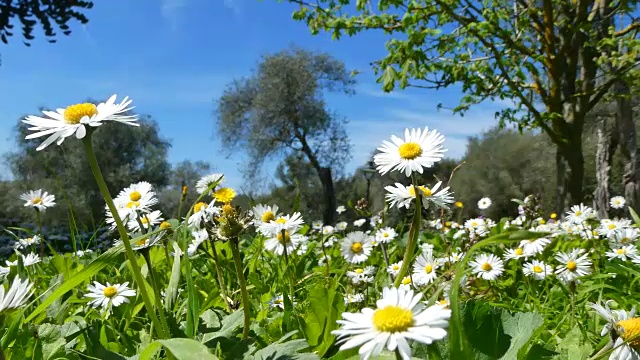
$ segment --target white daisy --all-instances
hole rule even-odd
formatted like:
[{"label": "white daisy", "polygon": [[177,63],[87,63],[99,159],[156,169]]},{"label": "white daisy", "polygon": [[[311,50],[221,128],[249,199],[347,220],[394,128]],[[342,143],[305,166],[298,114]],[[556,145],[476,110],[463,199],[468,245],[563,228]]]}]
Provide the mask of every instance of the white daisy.
[{"label": "white daisy", "polygon": [[610,353],[609,360],[636,360],[640,359],[640,354],[637,349],[640,344],[640,318],[635,317],[635,307],[629,312],[622,310],[611,310],[608,305],[610,301],[606,301],[604,307],[598,304],[591,304],[591,306],[600,316],[604,318],[607,322],[601,332],[601,336],[605,336],[608,333],[611,337],[613,351]]},{"label": "white daisy", "polygon": [[348,223],[343,221],[336,224],[336,230],[341,231],[343,231],[347,229]]},{"label": "white daisy", "polygon": [[593,209],[583,204],[578,205],[573,205],[566,215],[566,220],[572,223],[576,224],[580,224],[589,218],[593,217],[595,214]]},{"label": "white daisy", "polygon": [[312,222],[312,228],[315,230],[321,230],[323,226],[323,224],[322,220],[316,220]]},{"label": "white daisy", "polygon": [[640,230],[636,228],[627,227],[618,232],[616,232],[612,238],[608,239],[615,244],[624,245],[630,244],[640,237]]},{"label": "white daisy", "polygon": [[610,204],[611,208],[616,209],[623,209],[626,203],[625,198],[621,196],[615,196],[610,199]]},{"label": "white daisy", "polygon": [[355,303],[359,303],[364,301],[364,295],[361,293],[356,293],[354,294],[347,294],[344,298],[345,304]]},{"label": "white daisy", "polygon": [[382,152],[374,155],[374,161],[377,166],[377,170],[383,175],[390,171],[398,170],[408,176],[413,172],[423,173],[423,168],[428,168],[432,167],[434,163],[439,161],[443,158],[445,150],[442,145],[444,141],[444,136],[440,134],[435,130],[429,131],[428,126],[423,129],[406,129],[404,140],[394,135],[391,137],[391,141],[383,141],[383,145],[377,149]]},{"label": "white daisy", "polygon": [[433,282],[437,277],[436,271],[440,264],[433,258],[432,253],[427,253],[421,255],[416,261],[413,267],[413,279],[418,286],[424,286],[429,284]]},{"label": "white daisy", "polygon": [[484,210],[490,207],[492,203],[491,199],[487,197],[483,197],[485,198],[481,198],[478,202],[477,205],[480,210]]},{"label": "white daisy", "polygon": [[[271,308],[278,308],[284,310],[284,299],[283,295],[275,295],[269,302],[269,304]],[[296,303],[297,302],[293,301],[293,305],[296,305]]]},{"label": "white daisy", "polygon": [[622,232],[622,230],[630,225],[629,221],[619,220],[611,220],[606,222],[602,221],[600,226],[597,230],[598,234],[599,234],[608,238],[613,238],[616,233]]},{"label": "white daisy", "polygon": [[215,173],[204,176],[196,182],[196,189],[199,194],[202,194],[209,189],[209,194],[212,194],[216,186],[222,183],[224,175],[220,173]]},{"label": "white daisy", "polygon": [[413,283],[411,277],[409,276],[405,276],[402,281],[400,286],[399,289],[407,290],[411,290],[412,288]]},{"label": "white daisy", "polygon": [[331,332],[339,337],[341,345],[340,350],[345,350],[358,347],[361,359],[368,359],[379,355],[384,347],[393,352],[397,349],[402,359],[407,360],[411,359],[411,348],[407,340],[412,340],[426,344],[431,344],[435,341],[443,339],[447,334],[446,329],[452,311],[437,305],[426,308],[420,301],[422,294],[414,295],[413,290],[398,289],[391,287],[383,289],[382,298],[376,302],[377,309],[365,308],[359,313],[342,313],[343,320],[336,321],[342,328]]},{"label": "white daisy", "polygon": [[32,207],[39,211],[43,211],[47,209],[56,205],[55,200],[55,196],[50,194],[42,189],[32,190],[26,193],[23,193],[19,198],[25,201],[24,207]]},{"label": "white daisy", "polygon": [[291,255],[298,247],[302,242],[306,241],[306,237],[300,234],[293,232],[296,230],[292,229],[291,231],[287,230],[282,231],[276,234],[265,242],[264,246],[266,250],[270,251],[278,255],[283,255],[286,250],[287,255]]},{"label": "white daisy", "polygon": [[190,226],[197,228],[199,228],[206,223],[212,221],[214,216],[218,216],[222,208],[215,206],[215,201],[213,201],[208,204],[204,202],[199,202],[194,205],[192,214],[187,221]]},{"label": "white daisy", "polygon": [[270,222],[276,219],[278,215],[278,209],[279,209],[277,205],[270,206],[259,204],[250,209],[253,216],[254,220],[253,222],[255,226],[260,226],[261,224],[265,224]]},{"label": "white daisy", "polygon": [[456,263],[461,259],[463,258],[465,254],[464,252],[460,252],[460,249],[456,249],[459,251],[456,251],[452,252],[450,256],[446,258],[447,262],[452,263]]},{"label": "white daisy", "polygon": [[334,233],[334,227],[333,227],[329,225],[325,225],[327,226],[323,226],[322,230],[322,234],[325,236],[328,236]]},{"label": "white daisy", "polygon": [[43,114],[47,117],[29,116],[22,122],[32,126],[28,130],[37,132],[25,136],[27,140],[44,136],[50,136],[36,148],[38,152],[54,142],[60,145],[66,138],[75,134],[76,138],[80,139],[84,138],[87,132],[86,126],[97,127],[101,125],[106,121],[114,121],[124,123],[130,125],[138,126],[136,115],[121,115],[134,107],[127,107],[133,102],[126,97],[121,103],[115,105],[116,95],[114,94],[106,102],[96,105],[89,103],[76,104],[69,106],[64,109],[60,108],[55,111],[43,111]]},{"label": "white daisy", "polygon": [[523,248],[519,247],[515,249],[507,249],[505,254],[504,256],[505,260],[518,259],[523,258],[525,259],[531,255],[530,253],[525,252]]},{"label": "white daisy", "polygon": [[402,260],[400,261],[392,264],[387,267],[387,272],[393,276],[394,277],[398,275],[399,271],[402,266],[403,261]]},{"label": "white daisy", "polygon": [[428,209],[430,202],[441,208],[449,209],[448,204],[455,202],[452,196],[448,186],[441,189],[439,189],[442,184],[441,180],[435,185],[431,188],[424,186],[419,186],[420,193],[423,197],[423,201],[422,203],[424,208]]},{"label": "white daisy", "polygon": [[381,243],[388,243],[393,240],[394,240],[397,235],[397,234],[394,229],[389,227],[385,227],[385,228],[380,229],[376,232],[375,236],[376,240],[377,241]]},{"label": "white daisy", "polygon": [[336,208],[336,212],[339,214],[340,214],[346,211],[346,210],[345,206],[341,205]]},{"label": "white daisy", "polygon": [[40,243],[42,241],[41,240],[40,236],[36,235],[32,236],[34,237],[30,237],[18,240],[19,247],[23,249],[30,246],[34,246]]},{"label": "white daisy", "polygon": [[576,248],[567,253],[568,252],[560,252],[554,257],[562,264],[556,268],[556,273],[560,279],[566,282],[573,281],[579,277],[587,275],[591,273],[590,267],[592,262],[587,258],[588,254],[585,254],[583,249]]},{"label": "white daisy", "polygon": [[[201,230],[192,231],[191,235],[194,236],[192,240],[189,244],[187,248],[187,252],[188,256],[192,256],[196,253],[199,246],[204,242],[209,239],[209,234],[206,229],[199,229]],[[176,246],[173,247],[176,249]],[[179,251],[179,247],[178,248]]]},{"label": "white daisy", "polygon": [[156,210],[148,213],[136,214],[136,217],[131,217],[127,224],[128,229],[133,232],[139,232],[143,229],[148,229],[160,223],[164,220],[162,214],[160,210]]},{"label": "white daisy", "polygon": [[365,262],[372,250],[372,247],[369,236],[360,231],[348,233],[344,239],[343,237],[341,248],[342,255],[347,262],[355,264]]},{"label": "white daisy", "polygon": [[263,224],[259,225],[258,231],[266,236],[274,236],[284,230],[290,231],[294,231],[301,227],[304,223],[302,216],[299,212],[296,212],[291,215],[279,215],[276,219]]},{"label": "white daisy", "polygon": [[334,244],[338,242],[339,239],[335,236],[329,236],[323,244],[325,248],[329,248],[333,246]]},{"label": "white daisy", "polygon": [[[138,232],[131,234],[131,246],[133,250],[139,250],[148,248],[157,244],[161,239],[163,235],[162,233],[157,233],[150,236],[142,236],[145,234]],[[122,244],[122,240],[118,238],[118,240],[114,242],[113,247],[118,246]],[[141,238],[134,242],[133,240],[137,238]]]},{"label": "white daisy", "polygon": [[525,276],[530,276],[537,280],[542,280],[553,273],[553,268],[549,265],[548,265],[541,261],[535,260],[530,261],[532,262],[528,262],[523,265],[523,272]]},{"label": "white daisy", "polygon": [[503,261],[496,256],[497,255],[484,253],[479,255],[472,261],[468,264],[472,267],[472,272],[481,278],[487,280],[494,280],[502,274],[504,270]]},{"label": "white daisy", "polygon": [[106,286],[96,281],[95,280],[93,285],[88,285],[88,293],[84,296],[93,299],[88,303],[95,308],[102,307],[104,311],[111,309],[111,307],[116,307],[124,303],[128,303],[129,301],[128,297],[136,297],[136,291],[132,289],[128,288],[128,282],[121,284],[115,284],[111,285],[108,281]]},{"label": "white daisy", "polygon": [[546,246],[551,243],[551,240],[543,237],[542,238],[523,240],[520,243],[520,245],[523,249],[526,254],[534,255],[543,252]]},{"label": "white daisy", "polygon": [[346,275],[350,279],[353,284],[367,283],[371,283],[374,281],[375,267],[373,266],[368,266],[364,268],[358,268],[352,271],[347,271]]},{"label": "white daisy", "polygon": [[358,219],[353,222],[353,225],[357,227],[361,227],[366,221],[366,219]]},{"label": "white daisy", "polygon": [[615,249],[613,249],[605,254],[609,260],[618,259],[623,261],[627,261],[630,257],[632,259],[638,256],[637,248],[633,245],[626,245]]},{"label": "white daisy", "polygon": [[399,208],[405,207],[408,209],[416,195],[414,189],[412,185],[406,186],[399,183],[395,183],[395,187],[393,186],[386,186],[385,189],[388,192],[385,196],[387,202],[389,202],[389,206],[392,207],[396,206]]},{"label": "white daisy", "polygon": [[[36,264],[42,261],[38,254],[32,253],[30,253],[25,256],[21,254],[18,255],[22,258],[23,265],[26,267]],[[10,261],[7,260],[6,263],[9,266],[17,266],[18,264],[18,260]]]},{"label": "white daisy", "polygon": [[19,308],[25,305],[28,299],[33,293],[31,290],[34,285],[27,279],[22,280],[16,277],[13,281],[8,290],[5,291],[4,285],[0,284],[0,314]]}]

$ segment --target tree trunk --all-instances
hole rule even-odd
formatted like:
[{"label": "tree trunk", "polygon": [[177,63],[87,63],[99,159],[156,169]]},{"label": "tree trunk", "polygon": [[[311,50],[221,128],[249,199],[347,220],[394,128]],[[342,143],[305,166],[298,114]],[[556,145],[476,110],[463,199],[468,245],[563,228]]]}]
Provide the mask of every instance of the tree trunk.
[{"label": "tree trunk", "polygon": [[638,210],[640,190],[640,179],[638,157],[636,130],[631,103],[629,86],[623,81],[618,81],[614,88],[616,95],[617,114],[616,118],[620,144],[620,148],[624,161],[624,172],[623,177],[624,195],[627,205],[637,211]]},{"label": "tree trunk", "polygon": [[556,183],[556,207],[555,211],[563,216],[565,208],[566,196],[567,189],[566,174],[566,161],[559,147],[557,147],[556,152],[556,176],[557,174]]},{"label": "tree trunk", "polygon": [[597,212],[599,218],[608,218],[609,203],[610,199],[609,186],[611,170],[611,166],[613,155],[617,146],[617,131],[612,125],[612,119],[607,116],[598,117],[597,124],[597,131],[596,175],[597,185],[594,195],[594,206]]},{"label": "tree trunk", "polygon": [[323,217],[323,223],[327,225],[334,223],[335,217],[336,201],[336,197],[332,177],[331,168],[325,167],[321,167],[318,173],[323,187],[323,200],[324,204]]},{"label": "tree trunk", "polygon": [[566,181],[566,188],[570,198],[570,205],[576,205],[582,203],[584,199],[583,185],[584,173],[584,159],[582,149],[582,141],[581,136],[582,131],[576,131],[572,136],[567,139],[567,143],[561,146],[562,156],[566,161],[568,171]]}]

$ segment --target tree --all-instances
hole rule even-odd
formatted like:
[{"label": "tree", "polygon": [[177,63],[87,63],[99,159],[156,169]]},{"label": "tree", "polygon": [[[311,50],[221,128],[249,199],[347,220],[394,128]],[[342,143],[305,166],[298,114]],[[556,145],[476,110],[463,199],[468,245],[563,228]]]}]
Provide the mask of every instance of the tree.
[{"label": "tree", "polygon": [[292,48],[270,55],[264,56],[257,69],[250,77],[236,80],[229,84],[218,101],[216,110],[218,130],[224,146],[230,149],[247,151],[250,159],[247,165],[249,176],[256,173],[266,159],[271,156],[299,153],[303,155],[315,171],[322,186],[323,209],[323,221],[328,224],[333,222],[336,204],[333,174],[340,171],[350,156],[350,144],[344,129],[344,120],[327,110],[324,98],[325,92],[341,92],[352,95],[354,82],[343,63],[324,53],[314,53],[298,48]]},{"label": "tree", "polygon": [[582,149],[582,139],[585,117],[620,79],[627,81],[637,64],[639,21],[635,19],[636,3],[625,2],[623,6],[610,0],[542,0],[538,2],[527,0],[480,2],[469,0],[454,0],[380,1],[376,13],[370,0],[359,0],[352,9],[350,1],[319,0],[313,3],[302,0],[289,0],[301,6],[294,14],[295,19],[306,21],[312,32],[329,31],[337,38],[344,34],[352,35],[368,29],[377,29],[394,36],[387,43],[388,55],[373,64],[385,91],[390,91],[396,86],[412,86],[436,90],[459,83],[465,94],[454,110],[461,112],[484,100],[509,99],[515,105],[496,113],[501,123],[515,122],[521,130],[531,127],[540,128],[556,146],[558,208],[563,209],[566,190],[573,203],[583,202],[584,159]]},{"label": "tree", "polygon": [[[97,225],[104,216],[104,202],[98,190],[80,141],[65,141],[61,146],[51,146],[43,151],[36,151],[36,147],[41,143],[40,139],[25,140],[28,133],[26,124],[19,121],[17,127],[17,151],[6,155],[15,180],[20,182],[22,191],[34,188],[44,188],[56,195],[59,209],[47,214],[51,221],[65,224],[67,215],[64,209],[68,206],[72,206],[79,223]],[[148,116],[140,116],[139,127],[123,126],[107,123],[99,128],[93,136],[93,145],[104,176],[111,192],[114,195],[129,184],[141,181],[148,181],[159,189],[168,183],[170,166],[167,160],[167,153],[170,143],[159,136],[157,124]],[[16,193],[15,200],[20,195]]]},{"label": "tree", "polygon": [[[211,165],[203,161],[197,161],[193,162],[189,160],[184,160],[172,166],[169,174],[169,178],[167,182],[167,187],[160,191],[159,202],[159,206],[163,213],[168,217],[173,217],[178,215],[178,211],[181,210],[183,216],[191,205],[195,202],[199,195],[196,190],[196,183],[201,177],[211,172]],[[187,185],[187,193],[183,200],[183,208],[179,210],[179,205],[182,197],[183,186]]]},{"label": "tree", "polygon": [[68,35],[72,32],[67,24],[72,20],[78,21],[82,24],[87,24],[88,18],[80,11],[93,8],[93,3],[89,1],[77,0],[0,0],[0,40],[7,45],[9,36],[13,36],[13,32],[14,26],[12,22],[16,17],[20,22],[25,45],[30,46],[30,41],[34,39],[33,31],[37,24],[40,23],[45,35],[51,43],[55,42],[56,28],[60,29],[64,35]]}]

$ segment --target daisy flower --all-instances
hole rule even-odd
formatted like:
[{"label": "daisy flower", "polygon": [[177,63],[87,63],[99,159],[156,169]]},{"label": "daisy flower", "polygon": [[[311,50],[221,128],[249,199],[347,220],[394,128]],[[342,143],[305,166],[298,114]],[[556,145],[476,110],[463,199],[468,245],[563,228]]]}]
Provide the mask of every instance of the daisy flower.
[{"label": "daisy flower", "polygon": [[532,277],[537,280],[543,280],[549,275],[553,273],[553,268],[549,265],[548,265],[541,261],[535,260],[531,260],[533,261],[523,264],[523,271],[524,275]]},{"label": "daisy flower", "polygon": [[446,261],[452,263],[456,263],[461,259],[463,258],[465,254],[464,252],[460,252],[460,249],[456,249],[459,251],[456,251],[452,252],[450,256],[446,258]]},{"label": "daisy flower", "polygon": [[615,236],[615,234],[621,232],[625,228],[631,225],[628,221],[622,220],[611,220],[609,221],[602,221],[600,226],[597,230],[598,234],[599,234],[608,238],[611,238]]},{"label": "daisy flower", "polygon": [[611,337],[613,351],[610,353],[609,360],[635,360],[640,359],[640,354],[637,349],[640,345],[640,318],[635,317],[635,307],[629,312],[622,310],[611,310],[607,304],[611,301],[607,301],[604,306],[597,304],[591,304],[591,308],[595,310],[600,316],[604,318],[607,322],[601,332],[601,336],[605,336],[608,332]]},{"label": "daisy flower", "polygon": [[[146,234],[138,232],[131,235],[131,246],[133,250],[139,250],[143,249],[148,248],[157,244],[161,240],[163,233],[157,233],[150,236],[142,236]],[[118,238],[118,240],[114,242],[113,247],[118,246],[122,244],[122,240]],[[137,238],[141,238],[134,242],[133,240]]]},{"label": "daisy flower", "polygon": [[216,201],[212,201],[212,202],[208,204],[204,202],[199,202],[194,205],[192,214],[187,221],[189,225],[199,229],[202,223],[203,224],[212,220],[214,216],[218,216],[220,214],[221,208],[214,205]]},{"label": "daisy flower", "polygon": [[611,208],[616,209],[623,209],[626,203],[625,198],[621,196],[615,196],[610,199],[610,204]]},{"label": "daisy flower", "polygon": [[322,227],[322,233],[324,236],[328,236],[333,234],[334,232],[334,227],[327,225]]},{"label": "daisy flower", "polygon": [[413,284],[412,280],[410,276],[405,276],[402,280],[401,284],[399,288],[399,289],[410,290],[411,290]]},{"label": "daisy flower", "polygon": [[560,252],[554,257],[562,264],[556,269],[556,273],[563,281],[568,282],[573,281],[579,277],[587,275],[591,273],[590,267],[592,262],[587,258],[588,254],[585,254],[583,249],[576,248],[568,252]]},{"label": "daisy flower", "polygon": [[436,270],[439,266],[439,263],[433,258],[432,253],[428,253],[420,255],[416,261],[413,267],[414,268],[413,277],[416,285],[420,286],[424,286],[429,284],[433,282],[437,277]]},{"label": "daisy flower", "polygon": [[338,238],[335,236],[329,236],[324,243],[324,247],[328,248],[333,246],[334,244],[338,242]]},{"label": "daisy flower", "polygon": [[344,350],[359,347],[359,354],[362,359],[378,356],[384,347],[393,352],[397,349],[402,359],[407,360],[411,359],[411,348],[407,340],[412,340],[426,344],[431,344],[437,340],[442,340],[447,334],[446,329],[452,311],[437,305],[426,308],[420,301],[422,294],[414,295],[413,290],[398,289],[390,287],[383,289],[382,298],[376,302],[377,309],[365,308],[359,313],[342,313],[343,320],[336,321],[342,328],[331,332],[339,337],[341,345],[340,350]]},{"label": "daisy flower", "polygon": [[341,205],[336,208],[336,212],[339,214],[340,214],[346,211],[346,210],[345,206]]},{"label": "daisy flower", "polygon": [[323,224],[322,220],[316,220],[312,222],[312,228],[315,230],[321,230],[323,226]]},{"label": "daisy flower", "polygon": [[472,272],[481,278],[487,280],[494,280],[502,274],[504,270],[503,261],[496,256],[497,255],[484,253],[479,255],[472,261],[468,264],[472,267]]},{"label": "daisy flower", "polygon": [[424,186],[419,186],[423,200],[422,204],[425,209],[428,209],[430,202],[441,208],[449,209],[448,204],[455,202],[452,196],[448,186],[441,189],[439,189],[442,184],[441,180],[435,185],[431,188]]},{"label": "daisy flower", "polygon": [[542,238],[523,240],[520,243],[520,247],[522,247],[525,253],[530,255],[534,255],[543,252],[546,246],[551,243],[551,240],[543,237]]},{"label": "daisy flower", "polygon": [[295,233],[293,229],[291,231],[287,230],[282,231],[276,234],[265,242],[264,246],[266,250],[270,251],[278,255],[283,255],[285,251],[289,255],[291,254],[298,248],[299,244],[306,240],[306,237],[300,234]]},{"label": "daisy flower", "polygon": [[400,261],[392,264],[387,267],[387,272],[393,276],[394,277],[398,275],[399,271],[402,266],[403,261],[402,260]]},{"label": "daisy flower", "polygon": [[490,207],[492,203],[491,199],[487,197],[483,197],[485,198],[481,198],[478,202],[477,205],[480,210],[484,210]]},{"label": "daisy flower", "polygon": [[5,291],[4,285],[0,284],[0,314],[19,308],[25,305],[28,299],[32,294],[31,290],[33,285],[28,279],[21,280],[20,278],[15,278],[7,291]]},{"label": "daisy flower", "polygon": [[369,236],[360,231],[348,233],[342,241],[341,249],[342,255],[347,262],[355,264],[365,262],[372,250],[372,247]]},{"label": "daisy flower", "polygon": [[345,305],[347,304],[354,303],[359,303],[364,301],[364,295],[361,293],[357,293],[353,294],[348,294],[344,297]]},{"label": "daisy flower", "polygon": [[590,217],[594,216],[594,210],[591,208],[582,204],[578,205],[573,205],[566,215],[566,220],[572,223],[576,224],[580,224]]},{"label": "daisy flower", "polygon": [[531,255],[530,253],[525,252],[523,248],[519,247],[515,249],[510,249],[506,250],[506,252],[504,256],[505,260],[507,260],[525,258],[525,259]]},{"label": "daisy flower", "polygon": [[209,190],[209,194],[212,194],[214,190],[213,189],[222,182],[224,175],[220,173],[215,173],[204,176],[196,182],[196,189],[199,194],[202,194]]},{"label": "daisy flower", "polygon": [[128,297],[136,297],[136,291],[128,287],[128,282],[121,284],[115,284],[111,285],[108,281],[106,286],[96,281],[95,280],[93,285],[88,285],[88,293],[84,296],[91,299],[89,305],[95,308],[102,307],[105,311],[110,309],[112,307],[116,307],[124,303],[128,303],[129,301]]},{"label": "daisy flower", "polygon": [[[192,235],[193,239],[189,244],[187,248],[187,253],[190,257],[194,255],[197,251],[198,247],[204,242],[209,239],[209,234],[206,229],[199,229],[201,230],[192,231],[191,235]],[[176,247],[174,245],[174,250]],[[179,246],[177,249],[179,250]]]},{"label": "daisy flower", "polygon": [[[279,308],[283,310],[284,310],[284,299],[283,295],[275,295],[269,302],[269,304],[271,308]],[[297,302],[293,301],[293,305],[296,305],[296,303]]]},{"label": "daisy flower", "polygon": [[412,185],[406,186],[399,183],[395,183],[395,187],[393,186],[386,186],[385,189],[388,192],[385,196],[387,202],[389,202],[389,206],[392,207],[396,206],[399,208],[406,207],[407,209],[410,207],[411,203],[415,197],[415,191]]},{"label": "daisy flower", "polygon": [[126,97],[121,103],[116,104],[116,95],[114,94],[106,102],[96,105],[89,103],[85,103],[72,105],[65,108],[60,108],[55,111],[43,111],[43,114],[47,117],[29,116],[22,122],[32,126],[27,129],[35,132],[27,135],[25,139],[33,139],[48,135],[49,137],[35,149],[39,151],[45,148],[54,142],[59,145],[63,143],[64,139],[75,134],[76,138],[81,139],[85,137],[87,132],[86,126],[93,127],[97,127],[101,125],[106,121],[114,121],[124,123],[130,125],[138,126],[136,115],[121,115],[134,107],[127,107],[133,102]]},{"label": "daisy flower", "polygon": [[276,218],[266,223],[259,225],[258,231],[267,236],[274,236],[279,233],[283,230],[291,231],[296,230],[304,224],[302,216],[299,212],[296,212],[291,215],[281,215]]},{"label": "daisy flower", "polygon": [[357,227],[361,227],[366,221],[366,219],[358,219],[353,222],[353,225]]},{"label": "daisy flower", "polygon": [[266,224],[276,219],[278,213],[278,209],[279,209],[277,205],[270,206],[259,204],[250,209],[253,216],[254,220],[253,222],[255,226],[259,226],[262,224]]},{"label": "daisy flower", "polygon": [[156,210],[148,213],[139,214],[135,217],[131,217],[127,224],[128,229],[133,232],[139,232],[145,229],[145,230],[158,224],[163,221],[162,214],[160,210]]},{"label": "daisy flower", "polygon": [[23,193],[20,197],[20,199],[25,201],[24,207],[32,207],[39,211],[43,211],[47,209],[56,205],[55,200],[55,196],[50,194],[42,189],[32,190],[26,193]]},{"label": "daisy flower", "polygon": [[[22,258],[23,265],[25,266],[25,267],[33,265],[42,261],[38,254],[32,253],[30,253],[25,256],[21,254],[18,255]],[[12,262],[7,260],[6,263],[9,266],[17,266],[18,264],[18,260],[12,261]]]},{"label": "daisy flower", "polygon": [[347,229],[348,223],[343,221],[336,224],[336,230],[341,231],[343,231]]},{"label": "daisy flower", "polygon": [[625,245],[605,253],[609,260],[618,259],[623,260],[621,261],[626,261],[630,258],[636,258],[638,255],[637,248],[633,245]]},{"label": "daisy flower", "polygon": [[615,233],[612,238],[608,239],[615,244],[626,245],[636,240],[640,235],[640,230],[636,228],[627,227],[618,232]]},{"label": "daisy flower", "polygon": [[353,284],[368,283],[372,283],[374,279],[375,270],[375,266],[368,266],[364,268],[358,268],[353,271],[347,271],[346,275],[350,279]]},{"label": "daisy flower", "polygon": [[397,234],[393,228],[387,227],[378,230],[375,235],[376,241],[380,242],[381,243],[387,243],[393,240],[394,240],[397,235]]},{"label": "daisy flower", "polygon": [[377,149],[381,152],[374,156],[374,162],[377,166],[377,170],[383,175],[390,171],[398,170],[408,176],[413,172],[423,173],[423,168],[428,168],[432,167],[434,163],[439,161],[443,158],[445,150],[442,145],[444,141],[444,136],[440,134],[435,130],[429,131],[428,126],[423,129],[405,129],[404,140],[394,135],[391,137],[391,141],[383,141],[383,145]]},{"label": "daisy flower", "polygon": [[37,235],[33,235],[35,236],[23,239],[20,239],[18,242],[20,248],[25,248],[30,246],[34,246],[40,243],[42,239]]}]

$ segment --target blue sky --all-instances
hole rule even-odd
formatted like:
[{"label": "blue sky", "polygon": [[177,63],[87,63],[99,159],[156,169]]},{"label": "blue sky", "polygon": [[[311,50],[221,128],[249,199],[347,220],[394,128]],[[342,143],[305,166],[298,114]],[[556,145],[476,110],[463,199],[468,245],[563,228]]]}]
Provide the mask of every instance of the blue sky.
[{"label": "blue sky", "polygon": [[456,105],[461,95],[457,90],[436,91],[415,89],[384,94],[377,83],[368,63],[385,56],[384,37],[377,33],[367,33],[333,42],[327,34],[312,36],[304,24],[290,19],[294,5],[269,0],[179,0],[141,1],[112,0],[99,2],[86,14],[91,21],[85,26],[74,24],[71,36],[59,38],[56,44],[45,43],[40,35],[30,48],[23,45],[20,37],[10,38],[10,45],[0,45],[0,154],[13,149],[13,126],[22,115],[36,112],[39,106],[57,108],[89,98],[104,99],[114,93],[131,96],[138,112],[151,115],[159,124],[162,136],[171,140],[170,161],[174,163],[187,159],[209,161],[217,171],[225,172],[229,185],[243,188],[240,170],[244,159],[242,154],[225,157],[218,140],[213,116],[214,102],[229,81],[249,74],[262,54],[277,51],[293,44],[313,50],[328,52],[345,63],[349,69],[359,69],[357,94],[351,97],[331,96],[327,105],[349,120],[347,128],[354,147],[352,161],[345,166],[347,174],[366,161],[372,150],[393,133],[399,134],[407,127],[428,127],[438,129],[447,137],[446,144],[449,156],[459,158],[464,154],[467,136],[474,135],[496,124],[493,116],[498,104],[483,104],[473,109],[462,118],[436,108],[438,102],[450,106]]}]

